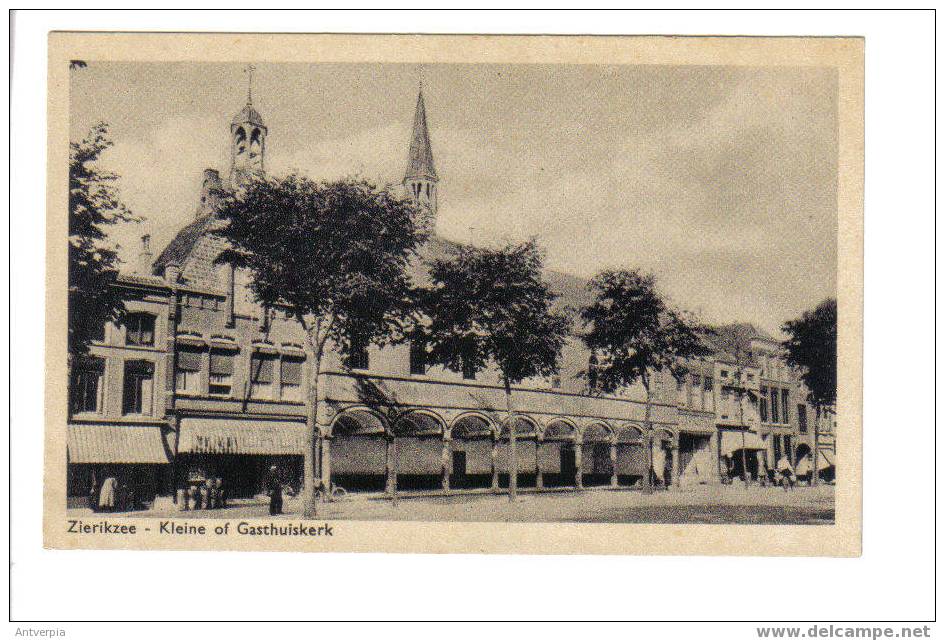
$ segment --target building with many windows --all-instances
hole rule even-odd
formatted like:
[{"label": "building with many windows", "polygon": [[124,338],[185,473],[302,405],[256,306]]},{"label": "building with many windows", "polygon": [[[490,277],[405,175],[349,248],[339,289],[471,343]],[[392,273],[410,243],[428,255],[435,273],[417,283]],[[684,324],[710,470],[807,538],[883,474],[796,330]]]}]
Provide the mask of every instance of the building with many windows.
[{"label": "building with many windows", "polygon": [[[649,472],[659,485],[712,483],[747,472],[757,479],[786,451],[794,461],[811,445],[811,421],[795,377],[780,361],[777,342],[747,324],[720,328],[716,357],[691,364],[689,376],[677,382],[668,373],[655,376],[650,425],[645,424],[644,390],[639,385],[610,397],[594,391],[593,358],[576,337],[567,344],[560,373],[551,379],[525,381],[514,389],[518,418],[514,427],[505,422],[503,391],[496,372],[450,371],[428,366],[420,343],[386,348],[356,344],[347,354],[330,353],[319,386],[325,412],[317,418],[326,439],[321,462],[322,477],[355,492],[400,490],[443,491],[494,490],[508,485],[510,429],[516,429],[520,488],[640,487]],[[212,233],[221,190],[264,168],[268,130],[250,98],[227,127],[231,160],[225,183],[217,169],[206,169],[193,217],[153,261],[146,236],[139,271],[118,278],[129,314],[122,325],[110,325],[72,372],[68,434],[69,496],[76,505],[106,476],[116,476],[140,501],[169,495],[208,478],[221,478],[230,496],[251,496],[260,492],[266,471],[275,464],[289,486],[300,482],[306,411],[307,369],[301,329],[283,310],[263,310],[251,297],[245,272],[215,261],[224,246]],[[440,178],[435,168],[422,90],[417,100],[403,188],[436,223]],[[545,276],[565,304],[580,308],[588,296],[582,279],[550,270]],[[435,235],[422,250],[423,260],[447,255],[456,244]]]}]

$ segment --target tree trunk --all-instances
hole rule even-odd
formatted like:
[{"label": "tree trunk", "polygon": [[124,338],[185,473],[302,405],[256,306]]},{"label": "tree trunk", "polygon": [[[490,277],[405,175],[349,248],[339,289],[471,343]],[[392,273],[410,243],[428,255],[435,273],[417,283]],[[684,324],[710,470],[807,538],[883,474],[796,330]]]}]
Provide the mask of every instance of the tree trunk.
[{"label": "tree trunk", "polygon": [[819,402],[815,407],[814,439],[814,443],[812,459],[812,468],[811,485],[812,487],[818,485],[819,479],[819,472],[818,468],[819,462],[819,429],[821,417],[821,410]]},{"label": "tree trunk", "polygon": [[507,378],[504,381],[509,430],[509,501],[514,502],[517,498],[517,482],[518,464],[517,455],[516,422],[512,405],[512,398],[510,384]]},{"label": "tree trunk", "polygon": [[743,444],[741,455],[743,467],[742,472],[743,480],[746,487],[749,487],[749,476],[747,468],[746,436],[747,428],[744,421],[744,416],[743,397],[740,393],[738,396],[739,412],[739,423],[742,430],[742,446]]},{"label": "tree trunk", "polygon": [[319,383],[322,349],[316,345],[313,349],[308,386],[308,411],[306,419],[306,428],[305,449],[303,453],[303,485],[302,502],[304,518],[312,518],[317,515],[316,492],[316,485],[320,475],[315,466],[320,464],[320,459],[322,435],[317,423],[319,404]]},{"label": "tree trunk", "polygon": [[650,493],[653,489],[653,478],[654,474],[653,465],[653,454],[652,450],[654,442],[652,433],[651,414],[651,401],[650,386],[648,377],[644,374],[642,381],[645,391],[645,413],[644,426],[646,431],[645,438],[647,457],[647,478],[644,487],[644,491]]}]

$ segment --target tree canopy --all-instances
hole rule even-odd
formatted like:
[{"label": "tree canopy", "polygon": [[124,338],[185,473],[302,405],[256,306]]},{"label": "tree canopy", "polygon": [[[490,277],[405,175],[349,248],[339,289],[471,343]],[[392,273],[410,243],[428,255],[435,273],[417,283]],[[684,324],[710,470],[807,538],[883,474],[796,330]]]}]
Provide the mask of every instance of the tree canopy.
[{"label": "tree canopy", "polygon": [[402,329],[404,317],[410,312],[412,286],[408,267],[426,233],[414,205],[363,179],[346,179],[329,182],[316,182],[297,174],[281,178],[259,176],[225,199],[220,209],[221,227],[217,232],[231,247],[221,258],[252,271],[251,290],[260,303],[269,306],[286,305],[306,327],[319,320],[320,340],[329,338],[344,348],[354,340],[381,343]]},{"label": "tree canopy", "polygon": [[712,352],[700,337],[700,328],[683,312],[670,307],[657,289],[654,276],[637,270],[609,269],[598,273],[587,285],[594,295],[594,301],[580,311],[586,326],[581,338],[597,360],[595,371],[596,385],[604,392],[611,393],[641,380],[648,389],[650,372],[668,370],[678,377],[685,373],[685,360],[708,355]]},{"label": "tree canopy", "polygon": [[70,142],[69,175],[69,252],[68,345],[70,356],[86,353],[89,342],[101,336],[106,322],[119,320],[125,309],[120,294],[112,285],[116,280],[120,264],[115,248],[108,241],[107,228],[118,223],[141,221],[122,202],[117,185],[118,175],[104,170],[98,164],[101,154],[112,145],[106,124],[100,123],[93,127],[87,137],[79,142]]},{"label": "tree canopy", "polygon": [[786,322],[781,329],[789,336],[783,343],[788,363],[800,370],[800,376],[810,394],[809,400],[819,408],[835,404],[837,389],[837,308],[836,299],[830,298],[820,303],[815,309],[804,312],[800,318]]},{"label": "tree canopy", "polygon": [[451,258],[434,260],[430,269],[431,286],[425,294],[422,307],[426,318],[425,336],[429,351],[428,360],[458,372],[465,367],[481,372],[491,361],[499,368],[506,385],[517,384],[530,377],[552,375],[558,371],[560,354],[569,333],[570,322],[567,316],[551,309],[557,296],[542,278],[543,256],[535,240],[520,243],[510,243],[498,248],[459,247]]}]

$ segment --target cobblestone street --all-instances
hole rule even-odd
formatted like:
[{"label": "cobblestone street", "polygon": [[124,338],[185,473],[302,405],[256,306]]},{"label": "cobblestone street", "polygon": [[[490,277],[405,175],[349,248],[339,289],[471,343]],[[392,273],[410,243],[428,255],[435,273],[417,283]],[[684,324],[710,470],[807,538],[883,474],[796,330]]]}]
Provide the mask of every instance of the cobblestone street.
[{"label": "cobblestone street", "polygon": [[[645,523],[772,524],[831,524],[834,518],[834,486],[803,487],[787,492],[779,488],[728,486],[699,486],[646,494],[640,491],[588,490],[581,492],[522,493],[515,504],[509,503],[507,495],[484,494],[445,496],[400,497],[396,508],[387,498],[355,496],[342,501],[319,506],[319,519],[424,521]],[[239,518],[269,518],[268,505],[259,500],[231,506],[224,509],[181,512],[164,510],[137,511],[125,515],[134,517]],[[285,504],[286,517],[298,517],[298,503],[290,499]],[[87,510],[73,510],[74,514],[91,512]]]}]

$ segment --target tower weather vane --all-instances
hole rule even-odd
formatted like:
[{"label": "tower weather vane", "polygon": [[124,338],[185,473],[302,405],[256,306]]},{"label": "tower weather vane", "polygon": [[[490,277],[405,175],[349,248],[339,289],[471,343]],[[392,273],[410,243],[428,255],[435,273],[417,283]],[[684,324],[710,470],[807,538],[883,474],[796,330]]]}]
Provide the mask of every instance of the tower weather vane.
[{"label": "tower weather vane", "polygon": [[252,88],[253,74],[256,69],[255,65],[249,62],[244,68],[244,72],[246,72],[248,76],[248,91],[247,104],[252,104]]}]

